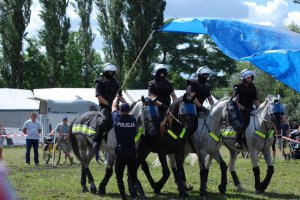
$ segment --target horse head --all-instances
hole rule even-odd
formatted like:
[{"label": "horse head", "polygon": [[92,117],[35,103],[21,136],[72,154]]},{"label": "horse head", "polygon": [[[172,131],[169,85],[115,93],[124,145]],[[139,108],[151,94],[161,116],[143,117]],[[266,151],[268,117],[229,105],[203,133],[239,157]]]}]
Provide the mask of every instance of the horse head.
[{"label": "horse head", "polygon": [[194,120],[197,116],[196,106],[193,102],[195,98],[195,95],[194,97],[190,97],[186,92],[183,96],[175,100],[170,106],[167,113],[166,117],[166,121],[169,126],[169,128],[173,130],[177,133],[181,133],[179,132],[184,128],[188,130],[188,132],[191,132],[194,128],[195,127],[193,123],[196,121]]},{"label": "horse head", "polygon": [[156,104],[157,99],[150,99],[152,98],[142,96],[141,98],[142,104],[142,115],[141,117],[142,123],[145,127],[147,133],[151,135],[156,135],[159,131],[159,115],[158,108]]},{"label": "horse head", "polygon": [[277,98],[276,96],[268,95],[267,98],[268,104],[267,115],[268,113],[268,118],[267,120],[272,122],[278,130],[280,128],[280,124],[282,119],[282,117],[284,114],[284,107],[280,100],[280,96],[278,94]]},{"label": "horse head", "polygon": [[236,98],[231,98],[226,105],[226,109],[223,110],[223,113],[224,119],[227,119],[227,121],[233,129],[233,130],[237,132],[241,132],[243,127],[242,121],[240,113],[237,102],[236,103]]}]

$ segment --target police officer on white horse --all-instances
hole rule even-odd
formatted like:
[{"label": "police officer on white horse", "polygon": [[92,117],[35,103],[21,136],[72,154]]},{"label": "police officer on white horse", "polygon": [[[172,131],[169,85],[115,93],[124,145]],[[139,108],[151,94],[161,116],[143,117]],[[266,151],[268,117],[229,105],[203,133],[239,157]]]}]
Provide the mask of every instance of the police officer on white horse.
[{"label": "police officer on white horse", "polygon": [[[112,103],[117,91],[121,91],[120,88],[119,84],[115,78],[114,78],[117,71],[117,67],[113,64],[111,63],[107,63],[103,65],[102,73],[102,77],[96,80],[95,83],[96,97],[98,98],[99,104],[102,114],[103,115],[102,120],[98,125],[96,129],[96,134],[94,140],[93,146],[97,152],[98,149],[99,150],[102,139],[104,133],[109,131],[112,127],[111,108]],[[120,97],[120,102],[125,102],[124,98]]]},{"label": "police officer on white horse", "polygon": [[[237,99],[237,103],[240,110],[242,119],[243,121],[243,126],[244,124],[243,130],[245,130],[248,125],[250,118],[250,113],[254,108],[253,109],[253,104],[258,108],[260,104],[260,103],[257,96],[257,91],[255,86],[253,82],[255,74],[252,70],[246,69],[245,69],[240,73],[240,78],[242,81],[241,83],[234,85],[234,92],[233,97],[238,97]],[[237,133],[237,140],[235,145],[237,149],[242,149],[242,131]]]},{"label": "police officer on white horse", "polygon": [[123,179],[124,169],[127,165],[131,180],[136,188],[140,195],[141,199],[146,200],[146,197],[143,190],[141,184],[137,178],[137,165],[135,147],[135,137],[137,132],[136,121],[133,115],[129,115],[130,108],[128,103],[122,103],[120,107],[120,111],[118,111],[118,106],[120,98],[122,98],[122,93],[120,92],[113,101],[112,108],[112,114],[113,124],[116,136],[117,146],[115,150],[116,156],[115,167],[115,171],[117,180],[117,184],[119,189],[122,200],[126,200],[127,198],[125,193],[125,189]]},{"label": "police officer on white horse", "polygon": [[214,104],[214,101],[211,95],[211,88],[207,81],[210,76],[212,72],[208,67],[209,66],[201,66],[197,71],[197,81],[192,81],[188,80],[187,83],[187,93],[189,93],[191,97],[195,95],[196,95],[194,102],[196,104],[198,112],[199,111],[206,111],[206,108],[204,107],[203,106],[204,101],[207,99],[210,105]]}]

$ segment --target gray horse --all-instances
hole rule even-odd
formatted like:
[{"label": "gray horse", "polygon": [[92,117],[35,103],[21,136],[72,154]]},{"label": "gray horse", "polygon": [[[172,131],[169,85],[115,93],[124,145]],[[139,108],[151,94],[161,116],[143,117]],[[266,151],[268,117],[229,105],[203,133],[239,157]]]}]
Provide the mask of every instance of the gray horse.
[{"label": "gray horse", "polygon": [[[222,140],[225,145],[229,150],[230,154],[229,168],[235,185],[241,192],[243,189],[235,171],[235,162],[239,151],[245,152],[249,152],[251,158],[255,180],[255,185],[256,193],[263,193],[268,186],[270,182],[272,176],[274,172],[274,167],[272,163],[271,156],[270,148],[273,142],[273,127],[279,127],[281,118],[283,114],[283,107],[281,103],[279,98],[269,95],[268,95],[266,99],[259,107],[259,108],[251,113],[250,122],[248,126],[245,131],[245,136],[243,148],[242,150],[238,150],[235,148],[236,134],[225,134],[222,136]],[[262,182],[260,182],[260,170],[257,163],[258,159],[258,154],[260,151],[262,152],[267,165],[268,165],[266,176]],[[212,155],[208,157],[206,168],[209,168],[212,158],[216,157]]]},{"label": "gray horse", "polygon": [[[92,146],[93,140],[93,134],[95,134],[97,122],[101,120],[101,114],[96,111],[91,111],[81,115],[72,122],[70,126],[69,131],[71,142],[74,154],[81,163],[82,168],[81,171],[81,184],[83,193],[89,191],[86,185],[86,181],[87,177],[90,185],[90,190],[92,193],[96,193],[97,189],[94,183],[93,177],[89,169],[89,164],[91,160],[95,155],[95,151]],[[98,194],[106,194],[105,187],[113,172],[113,167],[115,159],[115,155],[114,150],[116,146],[116,140],[113,128],[109,132],[107,136],[107,141],[103,139],[100,146],[102,151],[107,153],[107,164],[106,173],[102,181],[99,186]],[[141,115],[141,108],[143,104],[140,100],[131,105],[131,112],[135,115]]]},{"label": "gray horse", "polygon": [[[195,132],[190,137],[185,149],[186,155],[189,153],[196,153],[198,157],[199,164],[200,170],[200,196],[207,196],[206,187],[209,170],[209,166],[206,166],[206,157],[209,153],[217,161],[220,166],[221,172],[221,182],[219,186],[218,186],[220,193],[225,193],[227,184],[227,166],[220,154],[219,149],[221,145],[221,130],[225,123],[230,124],[235,130],[239,130],[243,127],[239,119],[238,120],[237,105],[234,100],[228,98],[224,98],[215,103],[210,109],[209,113],[205,116],[198,116],[198,126]],[[172,156],[170,156],[170,161],[173,172],[176,165]]]}]

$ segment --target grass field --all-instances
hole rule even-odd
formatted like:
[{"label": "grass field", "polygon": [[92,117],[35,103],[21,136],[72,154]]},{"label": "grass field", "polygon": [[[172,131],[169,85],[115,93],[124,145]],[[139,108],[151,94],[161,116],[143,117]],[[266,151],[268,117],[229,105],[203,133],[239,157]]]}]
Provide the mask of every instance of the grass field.
[{"label": "grass field", "polygon": [[[20,199],[26,199],[31,200],[36,199],[40,200],[45,199],[103,199],[107,200],[114,199],[120,199],[117,187],[115,176],[112,177],[107,187],[107,195],[101,196],[81,192],[80,179],[80,166],[76,165],[62,164],[56,167],[44,166],[42,160],[42,148],[39,149],[41,166],[36,167],[33,163],[29,166],[25,166],[25,147],[14,147],[12,148],[4,148],[3,153],[3,157],[6,164],[9,169],[9,178]],[[269,186],[264,195],[255,195],[254,180],[250,159],[239,158],[236,165],[236,169],[245,191],[241,193],[238,193],[228,173],[228,180],[227,193],[224,195],[219,194],[217,187],[220,181],[220,171],[218,165],[214,161],[209,172],[208,183],[208,195],[207,199],[248,199],[252,200],[257,199],[300,199],[300,160],[280,161],[278,154],[278,160],[275,161],[275,172]],[[162,196],[156,196],[150,186],[143,173],[140,168],[138,176],[149,199],[157,200],[168,199],[179,199],[173,176],[172,174],[162,190]],[[194,189],[189,194],[189,199],[199,199],[199,168],[196,162],[195,167],[185,162],[185,169],[188,182],[193,185]],[[90,166],[90,168],[95,180],[97,187],[105,172],[105,165],[96,163],[94,158]],[[161,167],[149,167],[153,173],[156,180],[161,177]],[[259,163],[261,171],[261,175],[265,176],[266,165],[262,158]],[[227,162],[229,158],[227,150],[222,148],[222,154]],[[148,159],[148,163],[152,163],[155,158],[155,154],[151,154]],[[33,161],[33,150],[31,153],[31,161]]]}]

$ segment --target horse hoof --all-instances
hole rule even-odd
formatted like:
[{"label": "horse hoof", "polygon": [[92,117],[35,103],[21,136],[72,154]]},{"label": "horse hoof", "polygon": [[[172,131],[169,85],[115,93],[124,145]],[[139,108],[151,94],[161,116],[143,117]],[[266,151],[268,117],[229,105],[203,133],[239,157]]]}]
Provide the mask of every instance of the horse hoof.
[{"label": "horse hoof", "polygon": [[245,190],[241,187],[238,187],[237,190],[239,192],[243,192]]},{"label": "horse hoof", "polygon": [[137,198],[138,196],[139,195],[135,192],[132,192],[130,195],[131,198]]},{"label": "horse hoof", "polygon": [[97,192],[97,190],[95,186],[91,186],[90,189],[91,193],[96,194]]},{"label": "horse hoof", "polygon": [[187,192],[185,191],[183,191],[179,193],[179,197],[188,197],[189,196]]},{"label": "horse hoof", "polygon": [[154,190],[154,193],[157,195],[161,195],[162,194],[160,190]]},{"label": "horse hoof", "polygon": [[218,187],[219,191],[221,194],[225,194],[226,192],[226,186],[220,185]]},{"label": "horse hoof", "polygon": [[193,190],[193,186],[189,184],[185,184],[185,190],[188,191],[192,191]]},{"label": "horse hoof", "polygon": [[85,186],[82,187],[82,192],[84,193],[89,192],[88,188]]},{"label": "horse hoof", "polygon": [[265,192],[261,190],[256,190],[256,194],[259,195],[263,194]]},{"label": "horse hoof", "polygon": [[98,192],[99,195],[105,195],[106,193],[106,189],[101,187],[99,187]]}]

